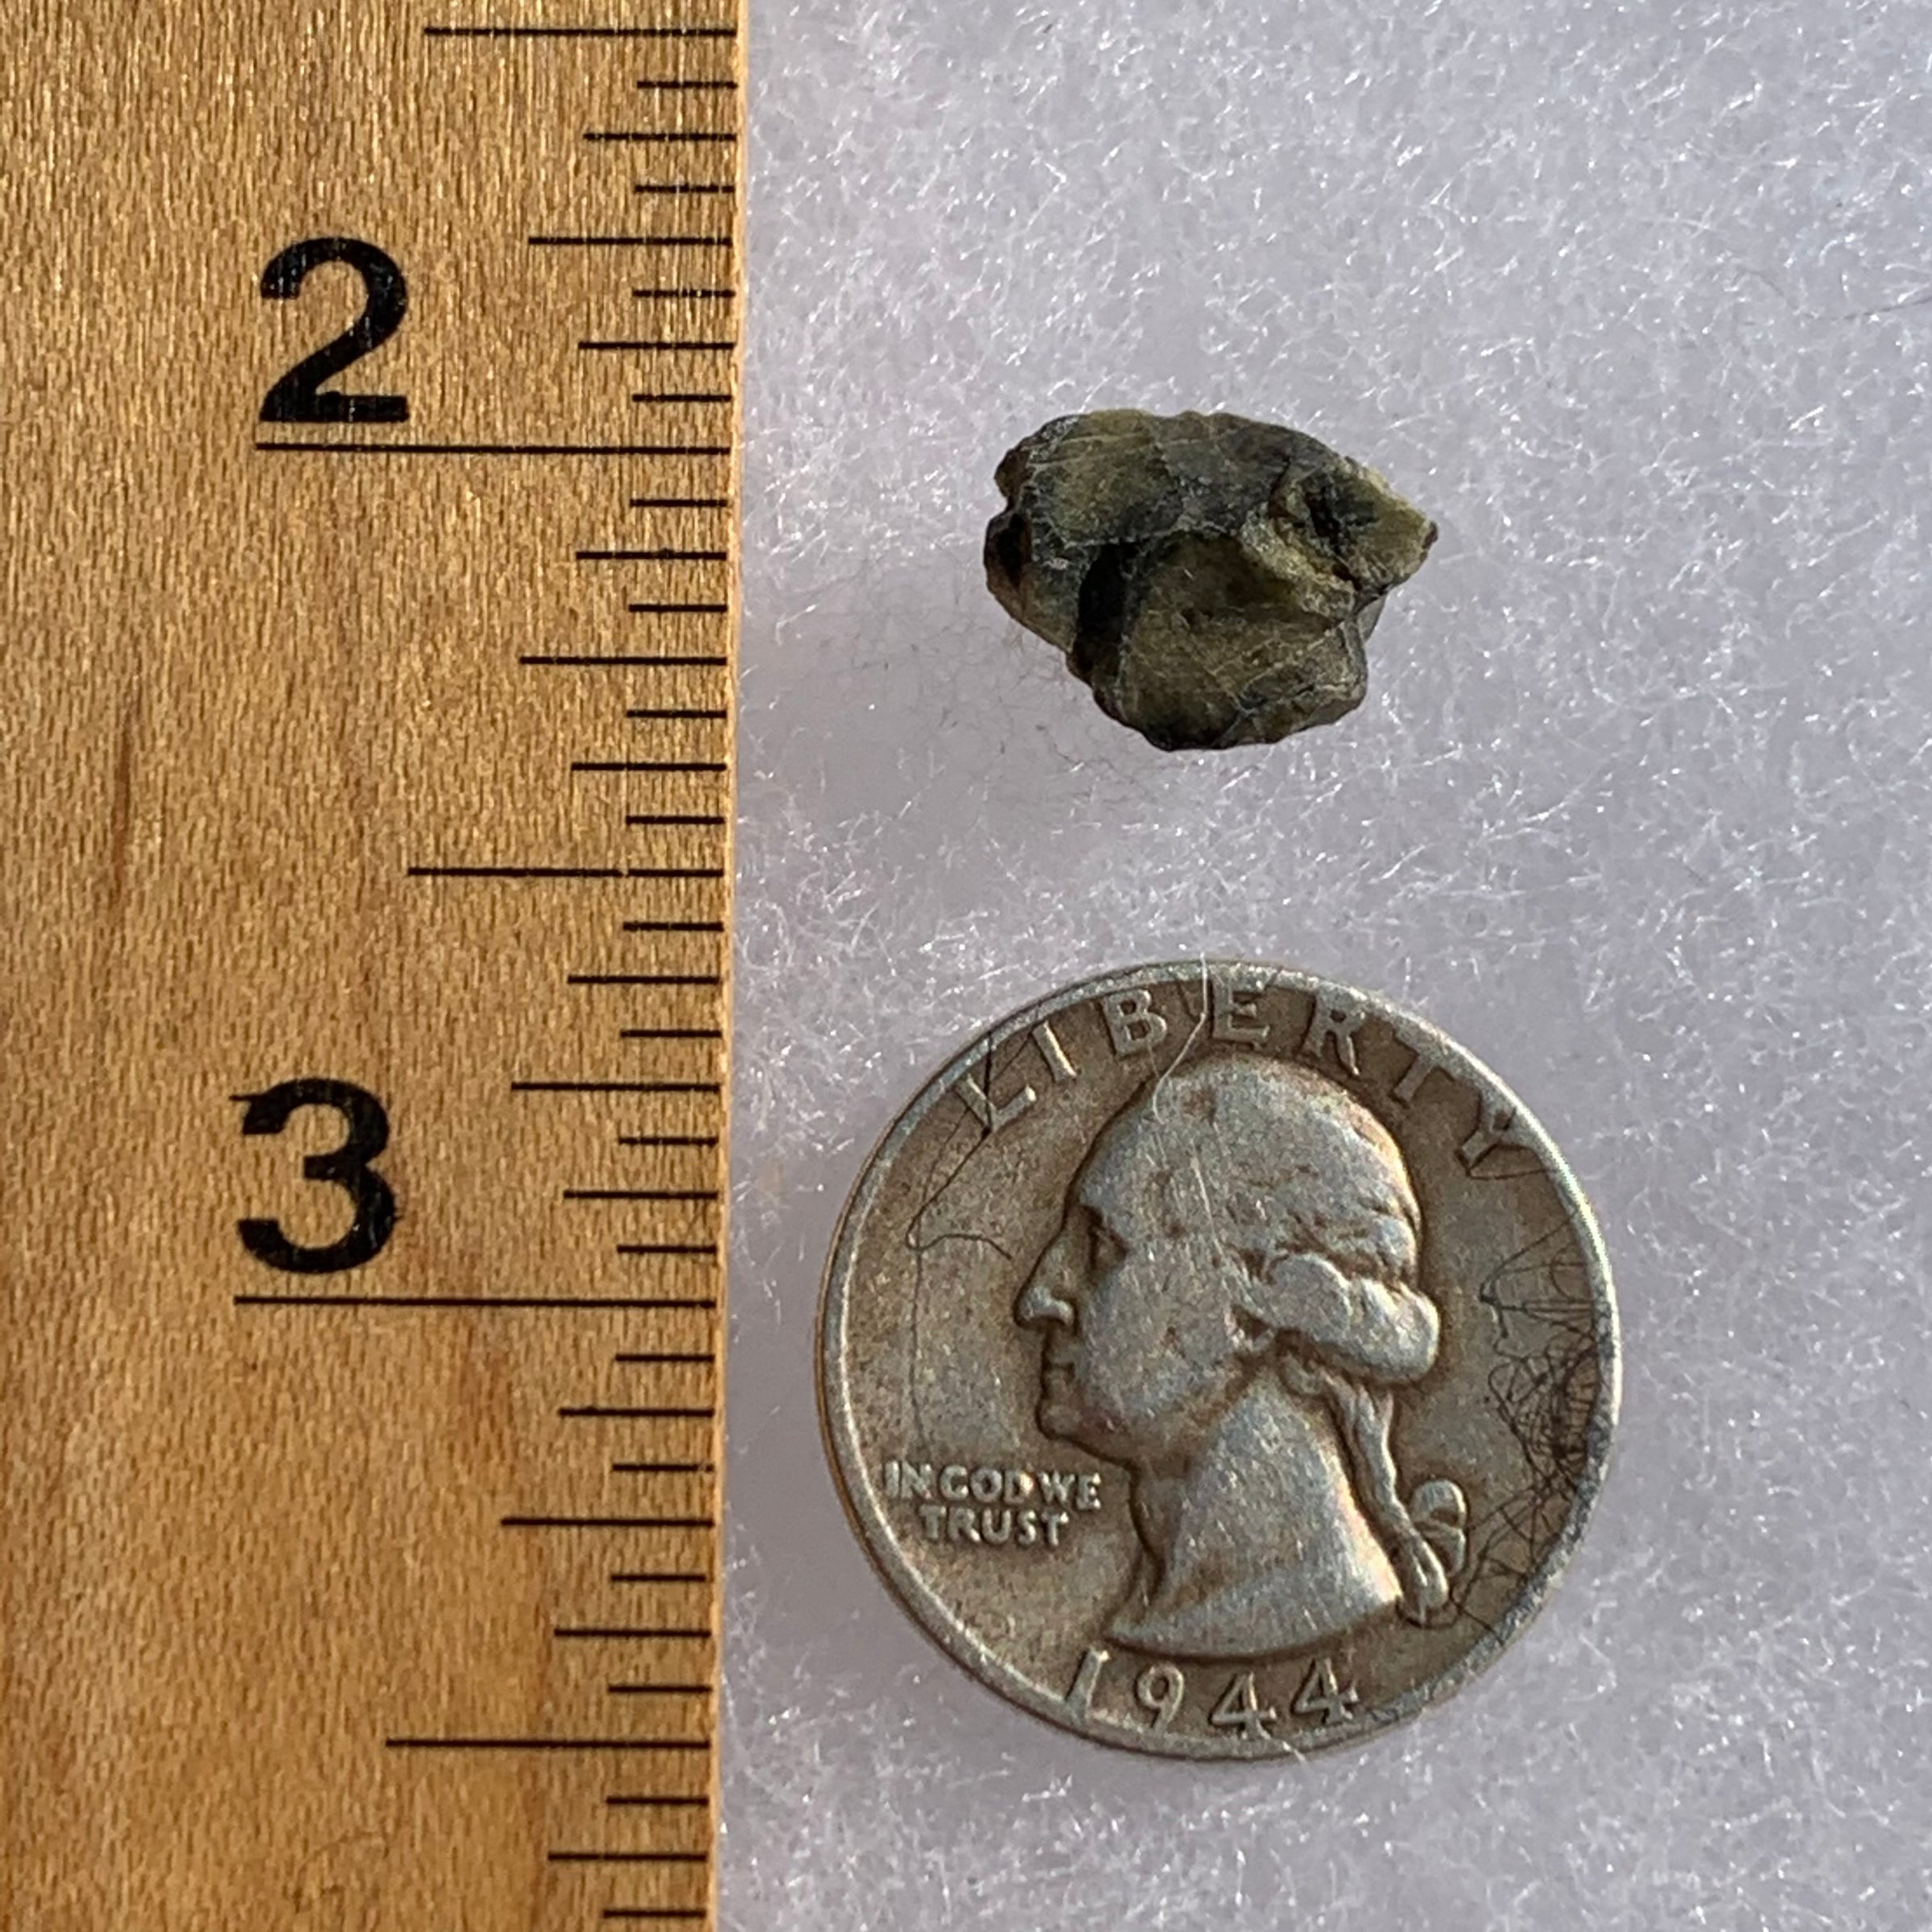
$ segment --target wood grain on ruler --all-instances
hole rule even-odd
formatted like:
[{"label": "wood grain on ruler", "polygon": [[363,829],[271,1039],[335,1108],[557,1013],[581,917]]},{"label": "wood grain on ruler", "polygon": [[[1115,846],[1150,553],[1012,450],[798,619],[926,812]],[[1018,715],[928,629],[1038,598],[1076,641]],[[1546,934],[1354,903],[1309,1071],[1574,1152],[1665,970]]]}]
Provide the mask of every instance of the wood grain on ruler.
[{"label": "wood grain on ruler", "polygon": [[[265,1932],[518,1932],[611,1922],[703,1924],[712,1913],[721,1274],[734,638],[742,38],[734,0],[632,0],[602,14],[529,0],[515,10],[167,0],[134,18],[103,0],[27,0],[10,23],[4,181],[9,308],[0,353],[6,642],[0,1436],[0,1921],[13,1932],[255,1926]],[[347,365],[318,378],[296,365],[355,324]]]}]

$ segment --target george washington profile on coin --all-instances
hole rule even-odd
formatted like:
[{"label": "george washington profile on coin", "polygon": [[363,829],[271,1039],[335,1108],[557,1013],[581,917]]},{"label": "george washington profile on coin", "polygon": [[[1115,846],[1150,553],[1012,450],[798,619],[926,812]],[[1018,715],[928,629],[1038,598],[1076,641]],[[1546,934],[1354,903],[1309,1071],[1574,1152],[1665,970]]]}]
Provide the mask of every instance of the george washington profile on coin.
[{"label": "george washington profile on coin", "polygon": [[1328,1641],[1395,1608],[1419,1623],[1442,1608],[1463,1551],[1462,1491],[1439,1477],[1404,1495],[1389,1438],[1397,1391],[1426,1376],[1438,1354],[1439,1311],[1417,1286],[1420,1216],[1400,1150],[1375,1118],[1335,1083],[1304,1067],[1224,1051],[1158,1075],[1108,1123],[1075,1176],[1061,1223],[1018,1295],[1017,1319],[1042,1333],[1038,1426],[1132,1472],[1131,1512],[1143,1554],[1108,1632],[1117,1640],[1154,1655],[1260,1657]]},{"label": "george washington profile on coin", "polygon": [[1082,1736],[1141,1752],[1208,1758],[1298,1756],[1368,1736],[1446,1695],[1496,1658],[1531,1618],[1576,1546],[1602,1478],[1617,1400],[1617,1327],[1607,1262],[1584,1197],[1549,1137],[1494,1073],[1423,1020],[1349,986],[1254,962],[1200,960],[1139,967],[1068,986],[1018,1011],[968,1045],[931,1079],[885,1134],[855,1183],[828,1266],[819,1330],[820,1399],[836,1480],[866,1550],[902,1602],[947,1652],[1013,1703]]}]

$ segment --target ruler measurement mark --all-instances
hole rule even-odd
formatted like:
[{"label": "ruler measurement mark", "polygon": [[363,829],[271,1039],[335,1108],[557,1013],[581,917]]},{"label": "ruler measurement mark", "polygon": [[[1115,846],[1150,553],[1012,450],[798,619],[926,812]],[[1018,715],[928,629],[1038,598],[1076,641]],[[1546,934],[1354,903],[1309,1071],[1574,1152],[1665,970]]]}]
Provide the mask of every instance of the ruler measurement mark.
[{"label": "ruler measurement mark", "polygon": [[[656,548],[586,548],[576,551],[575,559],[580,563],[601,562],[729,562],[730,555],[729,550],[659,547]],[[729,397],[718,397],[716,400],[729,400]],[[712,609],[729,607],[705,606]],[[676,398],[649,398],[657,400]]]},{"label": "ruler measurement mark", "polygon": [[734,132],[704,130],[586,130],[582,137],[586,142],[604,144],[683,145],[735,146],[738,137]]},{"label": "ruler measurement mark", "polygon": [[696,1794],[614,1794],[605,1796],[604,1802],[606,1806],[614,1808],[709,1809],[708,1797]]},{"label": "ruler measurement mark", "polygon": [[710,1695],[715,1687],[709,1684],[663,1684],[651,1682],[612,1682],[606,1685],[606,1695],[620,1696],[638,1695]]},{"label": "ruler measurement mark", "polygon": [[568,974],[566,984],[584,985],[663,985],[716,987],[722,985],[721,974],[635,974],[586,972]]},{"label": "ruler measurement mark", "polygon": [[613,1251],[619,1256],[634,1257],[661,1256],[716,1257],[719,1253],[717,1244],[661,1243],[632,1243],[618,1245]]},{"label": "ruler measurement mark", "polygon": [[726,657],[706,654],[528,654],[519,658],[520,663],[533,667],[569,667],[708,668],[725,667],[730,662]]},{"label": "ruler measurement mark", "polygon": [[427,25],[423,31],[427,39],[736,39],[738,30],[729,26],[654,26],[481,24],[478,25]]},{"label": "ruler measurement mark", "polygon": [[[734,246],[731,237],[701,234],[646,234],[601,233],[576,235],[531,235],[526,238],[532,247],[568,249],[575,248],[647,249],[695,248],[720,250],[729,253]],[[736,346],[733,345],[693,344],[679,346]],[[611,346],[584,343],[580,346]]]},{"label": "ruler measurement mark", "polygon": [[632,394],[630,399],[635,405],[686,405],[704,406],[728,404],[733,400],[728,392],[637,392]]},{"label": "ruler measurement mark", "polygon": [[609,1310],[621,1311],[646,1311],[687,1308],[713,1309],[716,1300],[664,1297],[609,1296],[436,1296],[276,1294],[239,1294],[233,1297],[233,1306],[248,1307],[299,1307],[481,1310]]},{"label": "ruler measurement mark", "polygon": [[626,608],[630,613],[641,615],[688,614],[726,614],[729,605],[721,603],[660,601],[644,601],[628,602]]},{"label": "ruler measurement mark", "polygon": [[710,1473],[715,1471],[716,1464],[709,1462],[692,1461],[651,1462],[635,1461],[615,1461],[609,1465],[612,1474],[627,1475],[682,1474],[685,1475]]},{"label": "ruler measurement mark", "polygon": [[715,1405],[689,1406],[634,1406],[585,1405],[559,1407],[557,1413],[560,1418],[577,1419],[710,1419],[717,1414]]},{"label": "ruler measurement mark", "polygon": [[692,1134],[657,1134],[654,1135],[618,1135],[617,1145],[634,1147],[670,1146],[687,1147],[712,1147],[717,1145],[717,1137]]},{"label": "ruler measurement mark", "polygon": [[716,1082],[576,1080],[513,1080],[510,1085],[512,1092],[584,1094],[687,1095],[690,1094],[718,1095],[722,1092],[721,1084]]},{"label": "ruler measurement mark", "polygon": [[[716,1402],[674,1402],[629,1407],[621,1402],[584,1402],[555,1410],[565,1420],[588,1420],[598,1422],[709,1422],[716,1414]],[[705,1463],[682,1463],[679,1468],[707,1468]]]},{"label": "ruler measurement mark", "polygon": [[599,1851],[586,1849],[561,1849],[551,1851],[547,1854],[547,1862],[556,1864],[702,1864],[708,1863],[708,1853],[678,1851]]},{"label": "ruler measurement mark", "polygon": [[708,1584],[715,1580],[710,1574],[702,1571],[612,1571],[607,1579],[613,1585],[691,1585]]},{"label": "ruler measurement mark", "polygon": [[504,1528],[653,1531],[712,1530],[717,1525],[712,1517],[605,1517],[527,1514],[510,1514],[498,1519]]},{"label": "ruler measurement mark", "polygon": [[704,1920],[709,1915],[706,1908],[648,1908],[612,1906],[604,1909],[601,1915],[603,1920],[609,1922],[686,1922]]},{"label": "ruler measurement mark", "polygon": [[733,452],[730,444],[707,445],[632,444],[588,444],[494,443],[388,442],[317,439],[257,440],[251,446],[258,452],[290,452],[355,455],[545,457],[555,456],[603,458],[730,456]]},{"label": "ruler measurement mark", "polygon": [[[519,866],[411,866],[407,876],[431,879],[458,879],[530,881],[601,881],[672,878],[722,878],[722,868],[660,868],[634,866],[569,869]],[[624,766],[591,769],[632,770],[652,768]]]},{"label": "ruler measurement mark", "polygon": [[610,1736],[582,1737],[535,1736],[388,1736],[384,1741],[386,1748],[401,1751],[517,1751],[709,1752],[712,1740],[707,1739],[654,1738]]},{"label": "ruler measurement mark", "polygon": [[728,510],[732,507],[732,499],[724,497],[647,497],[630,498],[628,507],[635,510],[667,508],[685,508]]},{"label": "ruler measurement mark", "polygon": [[613,1356],[613,1362],[620,1364],[712,1364],[718,1359],[715,1351],[658,1351],[654,1352],[621,1352]]}]

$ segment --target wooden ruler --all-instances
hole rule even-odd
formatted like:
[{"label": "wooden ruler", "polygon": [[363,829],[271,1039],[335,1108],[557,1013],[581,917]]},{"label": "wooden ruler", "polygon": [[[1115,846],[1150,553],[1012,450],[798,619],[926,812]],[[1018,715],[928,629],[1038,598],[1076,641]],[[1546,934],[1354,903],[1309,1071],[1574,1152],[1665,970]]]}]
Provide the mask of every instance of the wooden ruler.
[{"label": "wooden ruler", "polygon": [[546,0],[323,0],[274,6],[238,0],[24,0],[7,35],[4,364],[4,1162],[0,1190],[0,1921],[12,1932],[456,1932],[709,1922],[713,1897],[721,1293],[735,588],[742,39],[737,0],[630,0],[600,14]]}]

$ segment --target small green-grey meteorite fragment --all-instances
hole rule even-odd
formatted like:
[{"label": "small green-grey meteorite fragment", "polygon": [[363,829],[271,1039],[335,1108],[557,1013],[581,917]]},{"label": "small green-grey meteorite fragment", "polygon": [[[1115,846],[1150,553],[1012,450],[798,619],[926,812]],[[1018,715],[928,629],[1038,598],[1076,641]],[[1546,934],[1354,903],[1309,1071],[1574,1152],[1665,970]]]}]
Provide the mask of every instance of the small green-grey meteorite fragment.
[{"label": "small green-grey meteorite fragment", "polygon": [[988,526],[984,555],[989,588],[1018,621],[1058,647],[1107,713],[1163,749],[1216,749],[1269,741],[1341,717],[1360,703],[1368,687],[1364,645],[1388,592],[1419,568],[1437,533],[1433,522],[1393,493],[1376,473],[1303,433],[1228,415],[1187,413],[1169,418],[1119,409],[1055,419],[1008,452],[995,475],[1008,506]]}]

